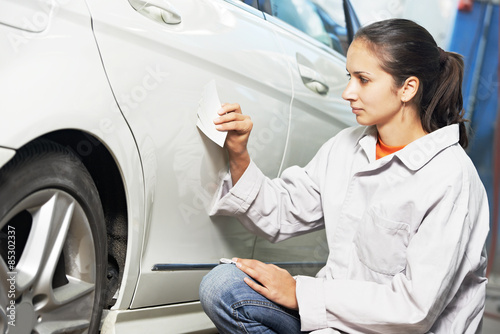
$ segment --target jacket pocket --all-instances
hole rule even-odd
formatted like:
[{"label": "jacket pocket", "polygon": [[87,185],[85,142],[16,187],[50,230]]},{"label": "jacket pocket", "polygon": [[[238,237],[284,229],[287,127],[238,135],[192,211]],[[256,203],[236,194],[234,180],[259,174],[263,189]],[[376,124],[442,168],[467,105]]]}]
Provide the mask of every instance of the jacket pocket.
[{"label": "jacket pocket", "polygon": [[357,254],[361,262],[372,271],[386,275],[394,275],[404,270],[406,266],[406,250],[408,245],[410,232],[410,226],[405,223],[392,221],[378,215],[373,210],[369,210],[364,216],[359,226],[354,241]]}]

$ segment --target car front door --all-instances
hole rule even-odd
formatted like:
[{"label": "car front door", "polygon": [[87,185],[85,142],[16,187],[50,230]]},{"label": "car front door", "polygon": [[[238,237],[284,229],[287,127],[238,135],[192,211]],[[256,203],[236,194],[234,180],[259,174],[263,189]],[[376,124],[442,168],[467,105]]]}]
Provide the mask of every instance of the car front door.
[{"label": "car front door", "polygon": [[134,233],[134,224],[146,224],[138,282],[131,308],[198,300],[198,286],[203,275],[222,257],[251,257],[255,238],[233,219],[222,217],[209,218],[208,212],[220,178],[228,167],[224,150],[212,142],[197,129],[197,112],[204,86],[214,80],[221,102],[239,102],[244,112],[252,117],[254,128],[249,144],[252,157],[268,176],[277,177],[284,153],[289,119],[291,96],[290,70],[276,42],[276,36],[261,12],[239,1],[223,0],[170,0],[166,1],[118,0],[88,0],[93,19],[93,28],[108,78],[119,106],[135,137],[142,161],[145,180],[146,216],[130,222],[129,233]]}]

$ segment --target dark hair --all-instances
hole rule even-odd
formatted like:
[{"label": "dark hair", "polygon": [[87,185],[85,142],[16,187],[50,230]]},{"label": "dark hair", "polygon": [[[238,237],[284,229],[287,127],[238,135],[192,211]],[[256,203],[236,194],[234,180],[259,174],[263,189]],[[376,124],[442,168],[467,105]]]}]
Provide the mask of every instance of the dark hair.
[{"label": "dark hair", "polygon": [[458,123],[460,130],[460,145],[465,148],[468,144],[467,132],[465,126],[462,91],[462,83],[464,67],[462,56],[456,53],[444,51],[438,47],[432,35],[424,28],[412,21],[404,19],[389,19],[371,24],[358,30],[354,38],[363,40],[380,59],[382,69],[393,76],[396,88],[400,88],[411,75],[418,78],[420,82],[419,89],[413,100],[419,110],[421,122],[424,130],[429,133],[445,126]]}]

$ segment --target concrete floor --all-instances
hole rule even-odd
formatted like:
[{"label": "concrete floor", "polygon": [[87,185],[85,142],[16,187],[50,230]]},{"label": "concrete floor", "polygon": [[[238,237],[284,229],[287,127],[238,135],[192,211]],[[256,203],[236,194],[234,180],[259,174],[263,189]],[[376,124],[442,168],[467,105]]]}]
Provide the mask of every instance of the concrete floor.
[{"label": "concrete floor", "polygon": [[483,329],[482,334],[500,334],[500,285],[497,285],[498,282],[491,282],[495,280],[490,280],[490,282],[495,284],[488,284],[487,289],[487,294],[485,306],[485,315],[483,319]]},{"label": "concrete floor", "polygon": [[485,316],[484,320],[483,321],[483,329],[482,334],[500,334],[500,319],[495,319]]}]

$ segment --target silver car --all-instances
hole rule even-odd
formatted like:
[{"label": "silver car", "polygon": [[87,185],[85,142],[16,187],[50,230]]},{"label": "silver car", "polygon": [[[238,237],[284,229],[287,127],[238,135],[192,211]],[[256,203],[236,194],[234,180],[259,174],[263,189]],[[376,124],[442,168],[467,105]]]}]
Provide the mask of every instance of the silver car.
[{"label": "silver car", "polygon": [[220,101],[238,102],[253,119],[254,129],[249,145],[253,159],[269,177],[276,177],[286,166],[306,164],[323,142],[356,121],[340,95],[347,82],[344,53],[356,27],[355,16],[347,0],[342,8],[345,22],[337,22],[308,0],[0,0],[0,249],[0,333],[96,333],[101,327],[101,333],[191,333],[214,332],[214,327],[197,302],[200,279],[224,257],[256,258],[281,265],[292,272],[312,275],[325,263],[327,249],[323,231],[274,245],[252,235],[233,219],[207,215],[219,182],[226,170],[226,153],[195,126],[204,85],[214,80]]}]

